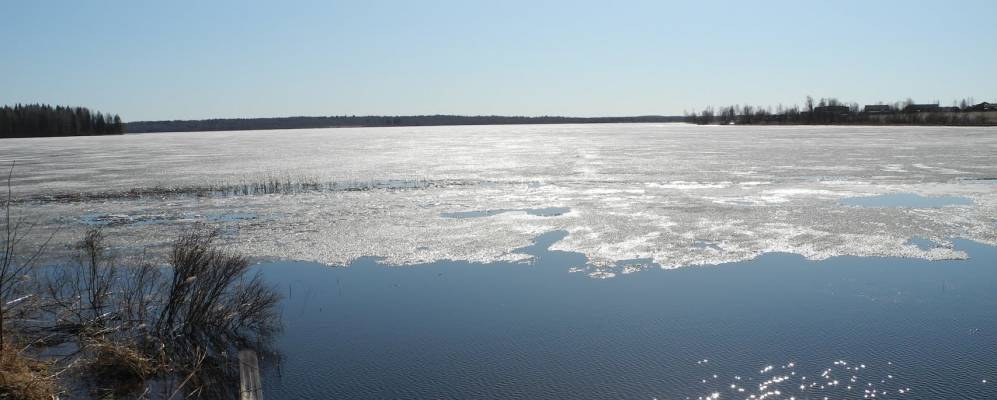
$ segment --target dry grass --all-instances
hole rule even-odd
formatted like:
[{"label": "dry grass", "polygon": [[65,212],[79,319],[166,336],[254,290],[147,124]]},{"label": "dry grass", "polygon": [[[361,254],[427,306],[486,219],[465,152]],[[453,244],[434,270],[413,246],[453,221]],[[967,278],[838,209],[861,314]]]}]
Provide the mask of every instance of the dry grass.
[{"label": "dry grass", "polygon": [[111,396],[118,397],[141,390],[148,378],[155,375],[157,371],[156,362],[146,357],[131,344],[118,342],[114,343],[107,341],[94,341],[88,345],[89,351],[93,354],[88,366],[88,372],[95,378],[96,390],[101,397]]},{"label": "dry grass", "polygon": [[53,377],[49,373],[49,364],[32,359],[14,350],[15,346],[8,343],[4,350],[0,350],[0,399],[7,400],[51,400],[57,398],[57,387]]}]

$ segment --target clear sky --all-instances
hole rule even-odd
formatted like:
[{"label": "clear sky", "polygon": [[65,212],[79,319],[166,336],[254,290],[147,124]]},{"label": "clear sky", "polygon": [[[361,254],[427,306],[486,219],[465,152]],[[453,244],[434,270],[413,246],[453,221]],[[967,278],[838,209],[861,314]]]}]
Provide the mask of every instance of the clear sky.
[{"label": "clear sky", "polygon": [[734,103],[799,104],[807,94],[863,103],[911,98],[925,102],[974,96],[978,101],[997,99],[997,1],[686,1],[388,1],[48,1],[0,0],[0,103],[35,102],[84,106],[120,114],[126,120],[313,115],[375,114],[382,115],[438,114],[567,115],[571,116],[673,114],[710,105]]}]

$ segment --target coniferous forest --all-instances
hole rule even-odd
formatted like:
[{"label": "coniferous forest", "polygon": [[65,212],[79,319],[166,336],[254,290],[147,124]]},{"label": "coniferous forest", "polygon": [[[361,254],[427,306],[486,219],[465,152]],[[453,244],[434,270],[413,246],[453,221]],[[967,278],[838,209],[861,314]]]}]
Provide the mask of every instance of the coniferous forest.
[{"label": "coniferous forest", "polygon": [[38,104],[31,104],[23,105],[19,104],[14,106],[3,106],[0,110],[0,138],[74,136],[123,134],[125,127],[119,115],[106,114],[92,111],[84,107],[55,106]]},{"label": "coniferous forest", "polygon": [[953,101],[951,106],[942,106],[936,99],[933,103],[917,104],[911,99],[887,104],[881,103],[862,107],[857,103],[846,103],[834,98],[822,98],[818,101],[807,95],[803,109],[796,105],[785,107],[781,104],[774,110],[770,107],[743,105],[735,105],[720,107],[707,107],[700,112],[686,113],[686,122],[704,125],[713,124],[726,125],[730,124],[745,125],[823,125],[827,124],[846,125],[929,125],[956,126],[990,126],[997,125],[997,104],[986,102],[975,104],[974,98],[965,98],[958,102]]},{"label": "coniferous forest", "polygon": [[478,116],[444,115],[382,116],[353,116],[343,116],[251,118],[239,118],[192,120],[154,121],[137,121],[125,123],[128,133],[246,130],[287,129],[300,129],[346,127],[385,127],[410,126],[479,125],[542,124],[623,123],[683,122],[684,116],[660,116],[606,117],[516,116]]}]

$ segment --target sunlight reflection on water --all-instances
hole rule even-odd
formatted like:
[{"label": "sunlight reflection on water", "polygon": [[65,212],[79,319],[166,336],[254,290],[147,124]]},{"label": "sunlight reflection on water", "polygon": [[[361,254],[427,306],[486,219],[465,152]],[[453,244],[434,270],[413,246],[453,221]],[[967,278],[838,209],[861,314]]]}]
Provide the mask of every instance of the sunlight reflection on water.
[{"label": "sunlight reflection on water", "polygon": [[517,250],[532,257],[530,262],[485,264],[449,261],[405,267],[381,265],[375,258],[360,259],[344,269],[305,263],[279,262],[257,266],[269,282],[289,293],[282,306],[286,329],[280,340],[284,358],[279,372],[266,370],[265,389],[271,398],[296,398],[334,395],[341,398],[577,398],[742,399],[997,398],[997,387],[985,382],[997,375],[997,290],[997,248],[955,239],[952,246],[969,253],[969,260],[934,261],[896,258],[837,257],[815,262],[790,254],[765,254],[754,260],[706,267],[647,271],[604,281],[569,272],[587,262],[582,254],[550,250],[567,232],[555,231],[537,237],[533,245]]}]

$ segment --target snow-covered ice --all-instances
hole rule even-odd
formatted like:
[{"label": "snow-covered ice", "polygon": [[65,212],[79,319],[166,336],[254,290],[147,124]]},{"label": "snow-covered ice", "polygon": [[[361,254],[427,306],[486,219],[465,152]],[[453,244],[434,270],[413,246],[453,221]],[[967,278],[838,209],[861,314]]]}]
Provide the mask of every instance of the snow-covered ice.
[{"label": "snow-covered ice", "polygon": [[[34,215],[44,228],[58,229],[54,242],[69,243],[90,225],[102,225],[111,239],[125,246],[162,245],[171,240],[182,225],[200,221],[220,227],[228,244],[255,257],[309,260],[342,266],[361,256],[377,256],[392,264],[412,264],[444,259],[476,261],[523,260],[530,256],[514,252],[545,231],[564,230],[569,234],[551,249],[581,252],[591,259],[590,271],[601,278],[626,271],[616,261],[647,258],[666,268],[747,260],[765,252],[791,252],[816,260],[838,255],[895,256],[941,259],[966,257],[946,245],[956,236],[997,246],[997,129],[929,127],[758,127],[663,124],[602,124],[378,128],[144,134],[107,137],[8,139],[0,141],[0,162],[17,161],[12,187],[18,210]],[[860,207],[842,203],[844,198],[907,192],[924,196],[959,196],[971,203],[937,207]],[[248,194],[240,188],[271,181],[290,182],[292,190],[273,190],[263,194]],[[925,249],[909,242],[916,236],[940,245]],[[564,212],[530,212],[553,207]]]}]

